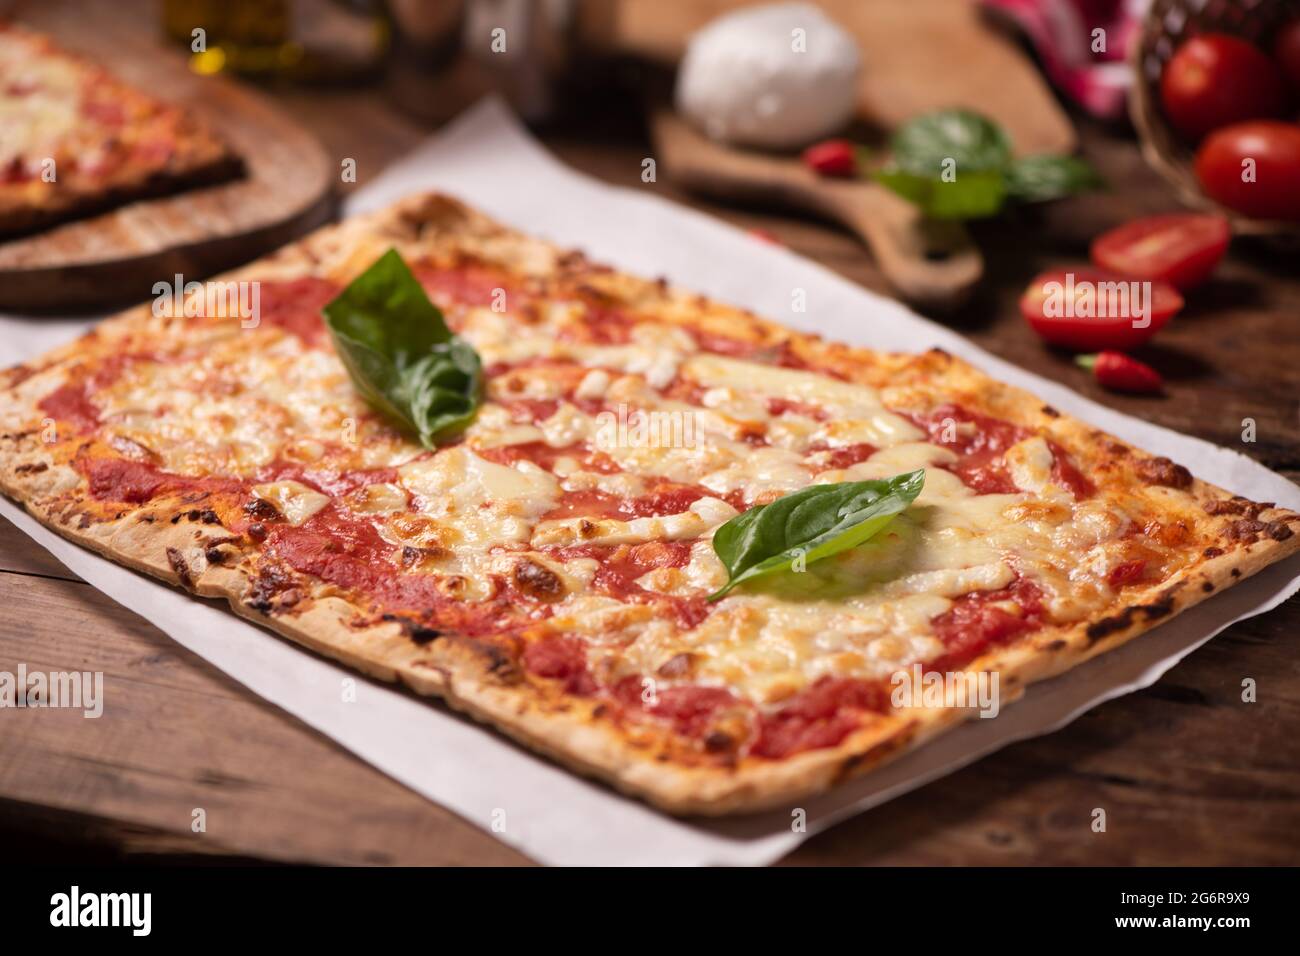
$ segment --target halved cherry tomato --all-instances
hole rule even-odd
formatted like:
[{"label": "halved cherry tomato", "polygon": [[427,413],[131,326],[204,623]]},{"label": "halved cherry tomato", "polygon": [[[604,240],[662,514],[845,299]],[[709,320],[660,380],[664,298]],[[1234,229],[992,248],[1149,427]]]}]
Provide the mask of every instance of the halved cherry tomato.
[{"label": "halved cherry tomato", "polygon": [[1208,33],[1193,37],[1182,44],[1165,67],[1161,77],[1161,99],[1165,115],[1184,136],[1194,140],[1219,127],[1250,119],[1281,116],[1286,104],[1286,89],[1280,70],[1267,55],[1244,40],[1226,34]]},{"label": "halved cherry tomato", "polygon": [[1206,139],[1196,154],[1194,166],[1197,177],[1207,195],[1228,208],[1254,218],[1295,221],[1300,220],[1300,126],[1276,120],[1259,120],[1234,125],[1217,130]]},{"label": "halved cherry tomato", "polygon": [[1044,271],[1032,280],[1020,299],[1020,311],[1033,329],[1048,343],[1076,351],[1093,352],[1112,349],[1126,350],[1145,342],[1182,308],[1183,300],[1176,289],[1164,282],[1134,279],[1085,266],[1075,266]]},{"label": "halved cherry tomato", "polygon": [[1135,278],[1165,281],[1182,291],[1203,282],[1223,257],[1230,239],[1230,226],[1226,219],[1218,215],[1185,213],[1152,216],[1135,220],[1104,233],[1094,240],[1091,247],[1091,260],[1100,268]]}]

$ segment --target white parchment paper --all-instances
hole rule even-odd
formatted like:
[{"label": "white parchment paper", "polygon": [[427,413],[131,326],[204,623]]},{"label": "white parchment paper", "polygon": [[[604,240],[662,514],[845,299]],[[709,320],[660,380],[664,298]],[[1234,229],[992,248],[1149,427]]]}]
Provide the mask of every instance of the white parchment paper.
[{"label": "white parchment paper", "polygon": [[[1176,618],[1137,641],[1049,682],[1037,685],[995,719],[974,721],[867,777],[805,802],[807,834],[791,833],[789,811],[720,822],[678,821],[572,774],[439,706],[380,684],[361,682],[356,703],[341,703],[340,682],[352,672],[312,655],[210,603],[133,573],[58,538],[5,499],[0,512],[92,584],[260,695],[321,731],[384,772],[488,830],[496,810],[504,810],[505,830],[494,835],[540,861],[556,864],[766,864],[789,852],[809,834],[931,781],[1009,743],[1055,730],[1105,700],[1148,686],[1186,655],[1235,621],[1273,608],[1300,588],[1300,560],[1286,561]],[[792,326],[855,344],[914,352],[936,344],[973,362],[994,376],[1030,389],[1060,409],[1193,468],[1203,478],[1258,500],[1272,500],[1300,510],[1300,488],[1241,455],[1111,411],[989,355],[961,337],[784,249],[756,240],[739,230],[656,197],[654,187],[615,189],[569,170],[544,151],[501,104],[491,99],[474,108],[352,198],[348,213],[376,208],[416,190],[446,190],[513,226],[588,252],[596,259],[643,275],[657,275]],[[0,362],[10,365],[80,333],[87,323],[0,317]],[[807,312],[791,312],[791,291],[806,290]]]}]

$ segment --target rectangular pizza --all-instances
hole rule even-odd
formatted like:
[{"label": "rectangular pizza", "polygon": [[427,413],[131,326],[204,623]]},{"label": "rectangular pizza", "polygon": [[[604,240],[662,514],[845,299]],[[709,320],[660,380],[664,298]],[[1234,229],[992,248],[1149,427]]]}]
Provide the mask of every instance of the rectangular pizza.
[{"label": "rectangular pizza", "polygon": [[429,193],[322,230],[221,280],[257,286],[257,321],[223,314],[199,294],[182,307],[142,306],[105,321],[79,341],[0,373],[0,488],[51,529],[114,560],[210,598],[312,650],[447,703],[574,769],[675,813],[722,814],[788,805],[909,750],[974,713],[969,701],[898,696],[899,675],[998,676],[1003,698],[1126,642],[1300,548],[1300,514],[1233,495],[989,377],[943,351],[890,355],[820,340],[660,282],[632,277],[502,226],[450,197]]},{"label": "rectangular pizza", "polygon": [[233,178],[241,173],[242,163],[206,125],[188,110],[165,102],[123,82],[95,63],[60,49],[47,38],[0,19],[0,237],[29,232],[139,199]]}]

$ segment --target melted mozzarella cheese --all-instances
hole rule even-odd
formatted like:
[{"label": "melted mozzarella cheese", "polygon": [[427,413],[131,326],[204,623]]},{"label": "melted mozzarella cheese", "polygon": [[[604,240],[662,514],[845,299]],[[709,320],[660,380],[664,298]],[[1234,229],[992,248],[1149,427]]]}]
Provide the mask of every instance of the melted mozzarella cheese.
[{"label": "melted mozzarella cheese", "polygon": [[255,485],[252,489],[254,496],[271,503],[289,524],[299,526],[327,505],[331,501],[329,497],[308,487],[297,481],[285,480],[276,482]]},{"label": "melted mozzarella cheese", "polygon": [[1039,435],[1016,443],[1004,453],[1004,460],[1015,485],[1024,491],[1045,496],[1063,494],[1062,490],[1054,484],[1053,475],[1054,456],[1046,441]]},{"label": "melted mozzarella cheese", "polygon": [[409,496],[405,490],[395,483],[385,482],[366,485],[346,497],[347,503],[351,510],[360,513],[382,514],[405,511],[409,503]]},{"label": "melted mozzarella cheese", "polygon": [[533,547],[564,546],[581,543],[600,545],[636,544],[659,540],[681,540],[698,538],[736,515],[738,511],[724,500],[706,497],[698,500],[686,512],[665,516],[643,517],[625,521],[615,519],[582,517],[541,522],[535,529],[531,541]]},{"label": "melted mozzarella cheese", "polygon": [[16,159],[32,163],[49,156],[76,130],[79,120],[82,78],[74,62],[57,55],[42,55],[39,49],[14,30],[0,31],[0,57],[6,86],[23,92],[0,94],[0,167],[6,166]]},{"label": "melted mozzarella cheese", "polygon": [[[172,363],[145,363],[96,396],[109,436],[139,443],[173,471],[248,474],[293,450],[296,458],[330,455],[346,447],[351,467],[397,467],[397,481],[370,484],[340,499],[352,511],[375,515],[386,540],[414,551],[415,570],[457,580],[456,597],[481,601],[526,558],[557,572],[565,591],[550,604],[556,626],[591,640],[592,666],[648,675],[682,652],[696,661],[690,680],[725,685],[756,700],[774,704],[825,674],[881,679],[902,666],[943,654],[932,623],[965,594],[1001,590],[1022,574],[1042,588],[1049,620],[1076,621],[1114,597],[1105,578],[1129,557],[1121,538],[1133,518],[1103,498],[1079,502],[1053,481],[1053,449],[1038,436],[1019,442],[1005,456],[1017,494],[976,494],[949,470],[958,456],[925,440],[925,432],[888,409],[880,391],[814,373],[699,352],[684,330],[647,321],[634,325],[626,345],[583,344],[557,334],[575,306],[551,302],[534,324],[483,308],[463,310],[459,331],[479,349],[485,364],[557,358],[589,366],[581,375],[516,374],[494,386],[462,443],[426,454],[369,415],[336,358],[273,330],[255,333],[195,327],[196,357]],[[589,589],[601,564],[591,557],[562,561],[542,550],[576,544],[629,545],[660,540],[692,541],[686,565],[650,569],[635,582],[643,589],[675,598],[701,598],[726,584],[727,572],[710,545],[713,531],[737,512],[721,496],[760,504],[811,484],[884,478],[924,468],[926,485],[915,503],[869,543],[802,569],[755,580],[732,592],[697,626],[686,630],[654,604],[627,602]],[[622,520],[600,518],[545,519],[567,492],[602,492],[623,500],[647,494],[662,479],[712,491],[682,513]],[[630,440],[589,410],[588,401],[675,416],[694,426],[667,443]],[[292,481],[259,491],[297,523],[324,506],[326,497]],[[487,459],[490,449],[540,442],[564,450],[548,470],[526,461],[507,466]],[[818,451],[863,443],[878,450],[849,468],[824,468]],[[511,398],[557,401],[555,412],[536,424],[513,420]],[[623,470],[599,472],[580,449],[585,443]],[[699,406],[680,400],[682,392],[701,396]],[[583,408],[565,399],[570,388]]]},{"label": "melted mozzarella cheese", "polygon": [[456,446],[401,466],[398,470],[400,484],[418,497],[419,511],[446,523],[464,545],[485,549],[498,544],[527,542],[537,519],[555,506],[560,485],[553,475],[527,461],[512,467],[487,461],[462,446]]},{"label": "melted mozzarella cheese", "polygon": [[164,469],[183,474],[246,475],[279,459],[315,460],[328,442],[348,448],[355,468],[390,466],[411,457],[411,448],[370,412],[333,354],[302,348],[296,339],[265,329],[240,329],[236,322],[215,323],[197,326],[193,341],[186,331],[185,345],[200,351],[196,357],[132,363],[129,373],[94,394],[106,439],[121,438],[147,449]]},{"label": "melted mozzarella cheese", "polygon": [[886,410],[876,392],[866,386],[844,382],[817,373],[771,366],[760,366],[755,363],[703,353],[691,357],[683,366],[683,372],[694,381],[709,388],[725,387],[740,391],[807,402],[825,408],[835,422],[826,429],[843,444],[862,442],[882,446],[921,439],[925,435],[907,420]]}]

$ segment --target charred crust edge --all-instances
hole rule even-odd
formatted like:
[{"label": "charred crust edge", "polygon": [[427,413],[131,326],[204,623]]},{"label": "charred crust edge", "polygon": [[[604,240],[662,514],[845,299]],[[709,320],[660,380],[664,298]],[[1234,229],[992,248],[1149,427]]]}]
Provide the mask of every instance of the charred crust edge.
[{"label": "charred crust edge", "polygon": [[1100,619],[1088,625],[1085,632],[1087,639],[1093,643],[1118,632],[1126,631],[1138,621],[1139,617],[1149,623],[1171,615],[1174,609],[1173,595],[1180,586],[1182,582],[1162,593],[1156,600],[1149,603],[1125,607],[1120,613]]}]

